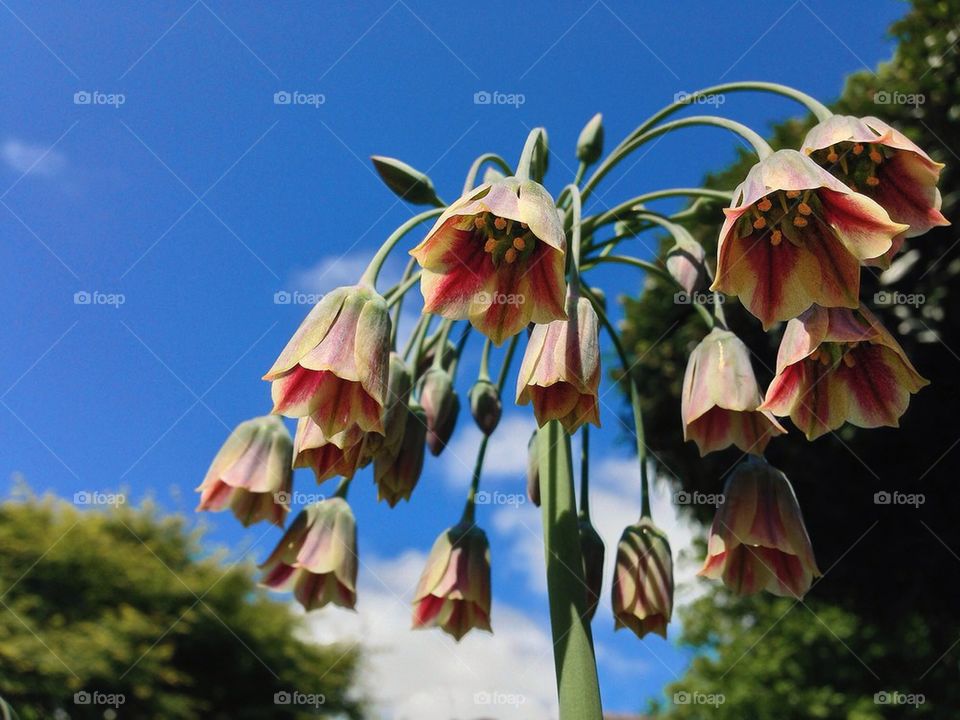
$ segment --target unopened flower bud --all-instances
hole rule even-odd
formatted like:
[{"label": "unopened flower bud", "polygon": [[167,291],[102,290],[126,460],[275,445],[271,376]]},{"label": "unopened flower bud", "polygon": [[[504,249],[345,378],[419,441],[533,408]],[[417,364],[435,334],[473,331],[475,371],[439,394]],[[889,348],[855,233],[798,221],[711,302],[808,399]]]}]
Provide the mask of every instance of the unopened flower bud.
[{"label": "unopened flower bud", "polygon": [[591,165],[599,159],[603,152],[604,138],[604,130],[602,122],[602,114],[597,113],[586,124],[579,135],[576,153],[579,160],[587,165]]},{"label": "unopened flower bud", "polygon": [[389,445],[384,445],[374,459],[374,478],[378,491],[378,500],[386,500],[392,508],[402,499],[408,501],[422,473],[424,459],[427,428],[426,414],[419,404],[412,402],[405,410],[403,433],[398,443]]},{"label": "unopened flower bud", "polygon": [[405,163],[397,159],[381,156],[372,156],[371,159],[377,172],[386,185],[397,195],[408,202],[418,205],[427,205],[442,206],[442,202],[438,198],[433,183],[428,176]]},{"label": "unopened flower bud", "polygon": [[592,620],[598,606],[603,580],[605,550],[603,541],[588,519],[580,519],[579,528],[580,545],[583,562],[584,581],[586,586],[586,617],[588,621]]},{"label": "unopened flower bud", "polygon": [[427,424],[427,443],[431,453],[436,456],[440,454],[452,435],[456,422],[460,406],[459,398],[453,386],[452,378],[448,372],[439,368],[430,368],[422,379],[420,401],[426,414]]},{"label": "unopened flower bud", "polygon": [[708,284],[708,273],[705,261],[705,251],[701,244],[691,236],[678,238],[672,248],[668,251],[665,262],[667,270],[682,289],[688,294],[705,290]]},{"label": "unopened flower bud", "polygon": [[470,388],[469,397],[471,413],[478,427],[484,434],[489,436],[496,429],[502,414],[502,403],[496,386],[488,380],[480,379]]}]

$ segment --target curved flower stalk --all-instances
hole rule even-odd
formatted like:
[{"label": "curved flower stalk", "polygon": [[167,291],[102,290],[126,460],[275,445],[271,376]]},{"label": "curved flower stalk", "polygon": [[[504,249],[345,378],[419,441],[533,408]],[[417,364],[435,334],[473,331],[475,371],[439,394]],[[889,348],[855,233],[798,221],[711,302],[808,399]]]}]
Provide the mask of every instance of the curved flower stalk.
[{"label": "curved flower stalk", "polygon": [[308,611],[323,607],[330,603],[350,609],[354,608],[356,601],[357,556],[356,525],[352,511],[343,497],[333,497],[309,506],[301,512],[284,534],[276,548],[260,567],[264,574],[261,584],[273,590],[292,591],[297,601]]},{"label": "curved flower stalk", "polygon": [[762,398],[753,370],[748,348],[733,332],[720,328],[714,328],[693,351],[688,361],[683,383],[681,413],[684,426],[684,439],[696,443],[701,455],[726,448],[732,444],[745,452],[761,455],[772,437],[787,432],[769,411],[760,409]]},{"label": "curved flower stalk", "polygon": [[902,246],[904,239],[922,235],[933,227],[950,225],[941,212],[942,197],[937,186],[944,165],[933,160],[918,146],[903,134],[878,118],[835,115],[821,122],[809,131],[802,144],[801,151],[852,189],[877,201],[895,222],[906,224],[910,227],[896,237],[890,250],[869,263],[888,267],[891,259]]},{"label": "curved flower stalk", "polygon": [[462,196],[442,214],[424,240],[410,252],[423,268],[421,284],[426,310],[450,319],[468,319],[475,328],[499,345],[532,322],[543,323],[564,317],[564,266],[565,240],[559,218],[549,193],[536,182],[509,177],[497,182],[484,184]]},{"label": "curved flower stalk", "polygon": [[263,379],[270,381],[275,413],[293,417],[311,416],[327,438],[357,425],[362,431],[383,433],[382,414],[386,398],[389,348],[390,321],[385,300],[371,286],[358,285],[339,288],[327,294],[312,310]]},{"label": "curved flower stalk", "polygon": [[666,534],[654,525],[649,517],[644,516],[635,524],[625,528],[618,545],[612,595],[615,629],[628,628],[641,638],[651,632],[666,638],[666,628],[672,616],[673,600],[673,566],[671,550]]},{"label": "curved flower stalk", "polygon": [[738,594],[745,595],[764,590],[776,595],[800,598],[808,591],[814,578],[821,575],[815,561],[810,541],[795,494],[786,476],[763,459],[751,457],[742,463],[731,473],[724,490],[724,501],[717,512],[709,534],[706,562],[698,575],[712,579],[721,579],[726,586]]},{"label": "curved flower stalk", "polygon": [[237,519],[246,527],[264,519],[282,527],[289,509],[287,497],[292,487],[291,461],[293,448],[289,434],[281,419],[274,416],[264,416],[245,421],[236,427],[214,459],[202,483],[197,489],[201,496],[197,510],[219,511],[229,508]]},{"label": "curved flower stalk", "polygon": [[892,221],[886,211],[874,200],[856,193],[797,150],[779,150],[755,165],[735,192],[735,204],[725,211],[726,218],[720,233],[716,278],[710,289],[738,296],[746,308],[768,329],[773,323],[794,318],[813,304],[831,307],[858,307],[861,263],[881,256],[891,249],[893,239],[909,227]]},{"label": "curved flower stalk", "polygon": [[907,409],[911,395],[929,384],[912,365],[901,346],[865,306],[855,310],[814,307],[788,323],[778,353],[776,376],[769,387],[761,409],[782,416],[788,416],[812,440],[849,422],[863,428],[899,425],[899,419]]}]

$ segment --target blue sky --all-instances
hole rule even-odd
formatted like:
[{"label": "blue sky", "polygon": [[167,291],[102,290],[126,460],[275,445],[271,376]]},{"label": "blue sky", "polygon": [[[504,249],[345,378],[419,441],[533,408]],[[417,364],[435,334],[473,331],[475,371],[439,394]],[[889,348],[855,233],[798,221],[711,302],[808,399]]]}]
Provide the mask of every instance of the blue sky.
[{"label": "blue sky", "polygon": [[[7,312],[0,363],[0,477],[22,473],[34,489],[72,497],[77,490],[125,490],[135,502],[152,495],[167,509],[192,513],[195,486],[232,425],[269,410],[269,387],[259,380],[309,308],[273,303],[276,291],[322,292],[352,281],[381,241],[413,212],[381,185],[367,160],[372,153],[396,156],[430,173],[442,198],[455,199],[472,158],[492,150],[515,162],[529,127],[546,125],[553,153],[547,184],[555,194],[574,175],[576,135],[594,112],[603,112],[609,147],[679,93],[722,81],[758,79],[788,83],[828,101],[838,94],[846,73],[875,65],[893,52],[885,28],[906,10],[902,3],[750,2],[736,5],[676,1],[647,11],[628,3],[489,2],[468,9],[408,0],[348,4],[290,3],[277,6],[199,1],[139,4],[3,1],[0,15],[3,113],[0,122],[0,260],[6,271],[0,294]],[[535,508],[504,505],[481,508],[479,520],[493,538],[495,636],[470,637],[459,647],[437,633],[408,633],[405,606],[432,538],[459,517],[477,437],[465,415],[457,438],[444,456],[430,460],[412,502],[393,510],[377,505],[369,476],[361,476],[350,494],[361,527],[362,581],[359,614],[320,613],[310,621],[317,638],[357,638],[372,649],[370,689],[390,717],[549,717],[553,680]],[[692,185],[733,158],[737,141],[720,130],[684,130],[639,154],[603,182],[586,211],[596,211],[651,189]],[[606,598],[595,623],[605,705],[612,710],[637,710],[682,671],[689,657],[670,642],[614,635]],[[612,391],[603,399],[605,432],[595,434],[599,501],[592,503],[611,555],[620,529],[640,511],[634,465],[622,441],[618,396]],[[509,409],[492,446],[488,489],[522,494],[523,449],[532,419],[526,409]],[[243,531],[226,514],[205,518],[210,545],[226,545],[234,558],[262,559],[278,535],[262,526]],[[800,109],[787,100],[750,95],[693,111],[722,113],[763,130]],[[638,291],[642,277],[625,268],[602,275],[608,297]],[[474,692],[524,693],[524,705],[476,706]],[[522,105],[476,105],[473,96],[480,91],[522,94]],[[695,530],[676,520],[665,494],[656,519],[686,539]],[[323,104],[276,105],[279,91],[323,95]],[[75,304],[76,292],[121,297],[122,304]],[[461,374],[464,395],[476,369],[476,340]],[[314,480],[298,474],[298,490],[312,492]],[[90,93],[91,103],[77,104],[75,93]],[[649,237],[632,250],[647,256]]]}]

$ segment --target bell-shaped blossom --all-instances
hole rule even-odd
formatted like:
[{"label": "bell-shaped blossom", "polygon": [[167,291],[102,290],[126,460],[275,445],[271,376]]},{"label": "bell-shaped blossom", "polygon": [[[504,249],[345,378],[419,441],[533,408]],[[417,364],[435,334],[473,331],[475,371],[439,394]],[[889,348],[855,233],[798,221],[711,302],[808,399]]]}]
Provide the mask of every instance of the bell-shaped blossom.
[{"label": "bell-shaped blossom", "polygon": [[390,321],[385,300],[371,287],[359,285],[339,288],[328,294],[316,305],[301,325],[263,379],[270,381],[275,413],[296,417],[311,416],[326,436],[331,437],[354,426],[368,432],[383,432],[382,417],[386,396],[388,368]]},{"label": "bell-shaped blossom", "polygon": [[684,429],[684,439],[696,443],[701,455],[723,449],[733,444],[744,452],[762,454],[772,437],[786,432],[770,412],[758,409],[762,399],[746,346],[733,332],[715,327],[691,353],[686,369],[682,392],[681,413]]},{"label": "bell-shaped blossom", "polygon": [[903,134],[878,118],[834,115],[810,129],[800,150],[852,189],[877,201],[895,222],[906,224],[910,227],[894,239],[893,247],[875,263],[885,268],[903,243],[903,239],[918,236],[937,226],[950,225],[941,211],[942,200],[938,185],[943,164],[934,161],[919,147]]},{"label": "bell-shaped blossom", "polygon": [[472,628],[490,631],[491,589],[489,544],[485,533],[477,526],[462,522],[440,535],[433,545],[414,597],[413,628],[438,626],[459,641]]},{"label": "bell-shaped blossom", "polygon": [[408,500],[417,484],[423,469],[427,431],[427,419],[423,408],[417,403],[411,401],[404,411],[402,432],[396,442],[385,443],[374,457],[373,464],[374,479],[378,492],[378,500],[385,500],[393,508],[401,499]]},{"label": "bell-shaped blossom", "polygon": [[229,508],[245,527],[264,519],[282,527],[289,508],[286,498],[292,486],[291,462],[293,447],[289,434],[281,419],[275,416],[265,416],[246,421],[237,426],[215,457],[202,483],[197,489],[201,494],[198,510],[220,511]]},{"label": "bell-shaped blossom", "polygon": [[684,292],[691,294],[704,290],[709,283],[709,275],[703,246],[688,234],[681,234],[666,255],[665,262],[667,270]]},{"label": "bell-shaped blossom", "polygon": [[363,448],[364,433],[355,425],[328,438],[311,417],[302,417],[298,421],[294,442],[293,468],[311,468],[314,472],[318,483],[339,476],[351,479],[360,465]]},{"label": "bell-shaped blossom", "polygon": [[716,278],[711,289],[738,296],[746,308],[768,329],[773,323],[794,318],[813,304],[831,307],[858,307],[861,263],[885,254],[891,248],[893,239],[909,226],[892,221],[884,208],[872,199],[855,192],[797,150],[779,150],[757,163],[734,193],[734,206],[725,210],[726,219],[720,233]]},{"label": "bell-shaped blossom", "polygon": [[540,427],[552,420],[559,420],[568,433],[572,433],[583,424],[589,422],[599,427],[599,407],[600,355],[598,337],[598,317],[590,301],[570,293],[567,300],[568,318],[535,326],[529,339],[518,377],[516,399],[518,405],[533,404],[534,414]]},{"label": "bell-shaped blossom", "polygon": [[465,319],[496,344],[518,333],[530,323],[545,323],[564,317],[565,267],[565,237],[557,210],[548,192],[537,182],[510,177],[491,183],[485,183],[467,193],[446,209],[423,241],[411,252],[422,268],[421,288],[425,301],[425,310],[452,319]]},{"label": "bell-shaped blossom", "polygon": [[733,470],[725,486],[724,501],[719,507],[709,533],[706,562],[698,575],[712,579],[721,579],[725,585],[736,593],[744,595],[764,590],[780,596],[800,598],[808,591],[813,579],[820,576],[798,502],[790,483],[785,475],[762,459],[750,458]]},{"label": "bell-shaped blossom", "polygon": [[859,427],[870,428],[884,426],[897,427],[912,395],[929,383],[914,368],[900,345],[871,312],[864,307],[854,310],[815,306],[788,323],[779,348],[776,375],[768,388],[762,409],[787,417],[812,440],[849,422]]},{"label": "bell-shaped blossom", "polygon": [[628,628],[641,638],[651,632],[666,638],[666,629],[672,615],[674,587],[672,557],[669,542],[665,533],[654,525],[650,518],[642,517],[637,523],[624,529],[618,546],[612,592],[612,599],[615,629]]},{"label": "bell-shaped blossom", "polygon": [[329,602],[352,610],[356,602],[356,585],[358,561],[355,517],[345,499],[333,497],[309,506],[302,510],[286,531],[275,549],[260,567],[264,573],[261,584],[275,590],[293,592],[296,599],[307,611],[326,606]]}]

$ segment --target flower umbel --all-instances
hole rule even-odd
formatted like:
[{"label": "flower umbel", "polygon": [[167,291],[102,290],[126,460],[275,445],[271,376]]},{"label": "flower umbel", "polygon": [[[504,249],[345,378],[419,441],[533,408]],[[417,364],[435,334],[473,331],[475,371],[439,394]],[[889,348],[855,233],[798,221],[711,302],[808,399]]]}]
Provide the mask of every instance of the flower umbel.
[{"label": "flower umbel", "polygon": [[912,395],[929,383],[915,369],[896,340],[865,306],[855,310],[814,306],[787,325],[778,353],[776,376],[768,388],[762,409],[787,417],[812,440],[849,422],[859,427],[870,428],[884,426],[897,427]]},{"label": "flower umbel", "polygon": [[724,501],[716,513],[709,535],[706,561],[698,575],[712,579],[721,579],[728,588],[741,595],[751,594],[763,590],[782,596],[800,598],[809,590],[813,578],[820,576],[796,496],[786,476],[763,459],[750,457],[733,470],[725,486]]},{"label": "flower umbel", "polygon": [[469,319],[472,325],[498,345],[531,323],[545,323],[563,317],[565,240],[557,210],[548,192],[536,182],[509,177],[492,183],[486,183],[466,193],[442,214],[424,240],[411,252],[423,269],[421,287],[425,301],[425,311],[436,313],[448,319]]},{"label": "flower umbel", "polygon": [[651,632],[666,638],[666,629],[672,615],[674,585],[672,555],[666,534],[659,530],[648,517],[642,517],[637,523],[625,528],[618,545],[612,596],[615,629],[627,627],[641,638]]},{"label": "flower umbel", "polygon": [[688,361],[683,384],[681,412],[684,425],[684,439],[696,442],[701,455],[735,445],[744,452],[762,454],[771,438],[786,432],[770,412],[758,409],[762,399],[750,359],[749,350],[734,333],[716,327],[695,348]]},{"label": "flower umbel", "polygon": [[264,416],[245,421],[236,427],[214,459],[202,483],[197,489],[202,494],[197,510],[221,511],[229,507],[244,527],[265,519],[281,527],[290,508],[283,497],[290,491],[292,484],[291,462],[293,447],[289,434],[281,419],[275,416]]}]

